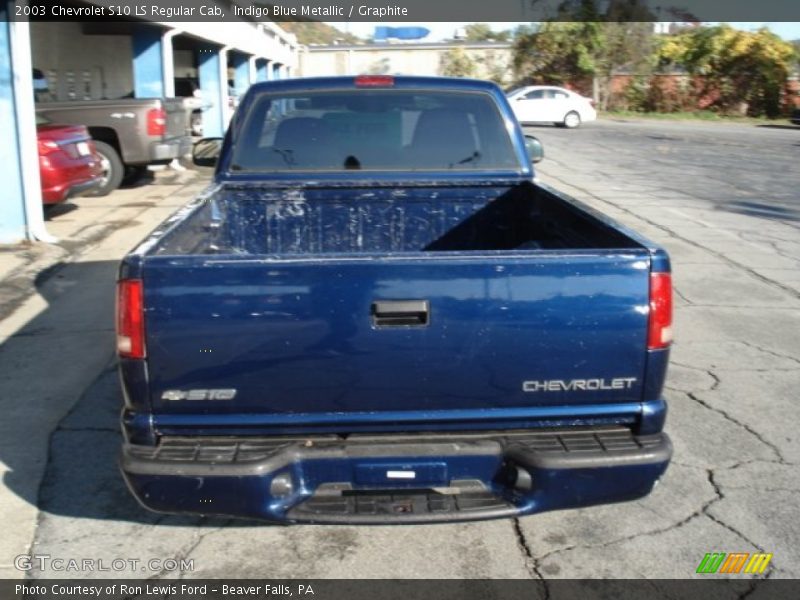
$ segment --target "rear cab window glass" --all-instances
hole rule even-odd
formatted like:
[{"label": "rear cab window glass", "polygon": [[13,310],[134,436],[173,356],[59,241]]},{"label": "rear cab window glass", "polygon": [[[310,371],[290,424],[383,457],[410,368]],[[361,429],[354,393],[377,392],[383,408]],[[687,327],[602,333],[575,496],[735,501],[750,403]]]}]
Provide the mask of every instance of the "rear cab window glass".
[{"label": "rear cab window glass", "polygon": [[493,98],[488,94],[477,92],[450,93],[407,90],[359,90],[355,91],[315,91],[280,94],[264,94],[256,98],[234,149],[231,171],[355,170],[463,170],[518,169],[519,165],[507,130]]}]

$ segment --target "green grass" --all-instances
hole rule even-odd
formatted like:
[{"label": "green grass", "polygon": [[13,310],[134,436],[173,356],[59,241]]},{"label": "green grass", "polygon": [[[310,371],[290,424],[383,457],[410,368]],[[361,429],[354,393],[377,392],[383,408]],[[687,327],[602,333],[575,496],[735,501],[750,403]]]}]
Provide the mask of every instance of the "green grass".
[{"label": "green grass", "polygon": [[601,114],[601,117],[620,118],[640,118],[645,119],[668,120],[707,121],[712,121],[730,123],[757,124],[773,123],[780,124],[788,123],[788,117],[780,117],[776,119],[772,119],[765,117],[746,117],[721,115],[712,111],[701,111],[666,113],[642,112],[622,110],[615,111],[607,111]]}]

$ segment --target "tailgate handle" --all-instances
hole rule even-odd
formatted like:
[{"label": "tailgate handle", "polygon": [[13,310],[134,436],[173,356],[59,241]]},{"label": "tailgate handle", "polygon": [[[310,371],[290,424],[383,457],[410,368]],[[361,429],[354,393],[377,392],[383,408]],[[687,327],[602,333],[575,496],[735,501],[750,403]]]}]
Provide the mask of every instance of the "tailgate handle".
[{"label": "tailgate handle", "polygon": [[373,302],[371,309],[373,325],[377,327],[416,326],[427,326],[429,322],[429,302],[426,300],[382,300]]}]

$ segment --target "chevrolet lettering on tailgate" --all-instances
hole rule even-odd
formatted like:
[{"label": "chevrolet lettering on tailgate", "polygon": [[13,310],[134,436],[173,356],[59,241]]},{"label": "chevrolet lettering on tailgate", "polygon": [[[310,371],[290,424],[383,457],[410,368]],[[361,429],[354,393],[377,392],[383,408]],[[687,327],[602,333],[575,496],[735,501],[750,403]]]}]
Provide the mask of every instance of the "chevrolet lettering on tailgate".
[{"label": "chevrolet lettering on tailgate", "polygon": [[551,392],[584,391],[623,390],[632,388],[637,379],[636,377],[623,377],[625,378],[602,379],[604,378],[587,379],[528,381],[523,381],[523,392]]}]

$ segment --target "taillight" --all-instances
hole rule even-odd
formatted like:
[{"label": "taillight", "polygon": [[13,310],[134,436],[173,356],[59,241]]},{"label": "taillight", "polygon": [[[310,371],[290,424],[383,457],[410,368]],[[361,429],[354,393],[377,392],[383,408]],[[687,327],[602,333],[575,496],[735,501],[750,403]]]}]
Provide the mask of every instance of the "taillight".
[{"label": "taillight", "polygon": [[381,75],[363,75],[355,77],[355,87],[390,87],[394,86],[395,81],[393,76]]},{"label": "taillight", "polygon": [[667,273],[650,273],[650,280],[648,336],[648,350],[654,350],[668,347],[672,341],[672,296],[671,275]]},{"label": "taillight", "polygon": [[119,280],[117,290],[117,352],[122,357],[140,359],[145,358],[143,292],[142,281],[135,279]]},{"label": "taillight", "polygon": [[162,108],[152,108],[147,113],[147,134],[150,136],[163,136],[166,132],[166,124],[167,120],[166,115],[166,111]]},{"label": "taillight", "polygon": [[51,140],[38,140],[38,152],[40,156],[51,154],[59,149],[59,145],[55,142]]}]

